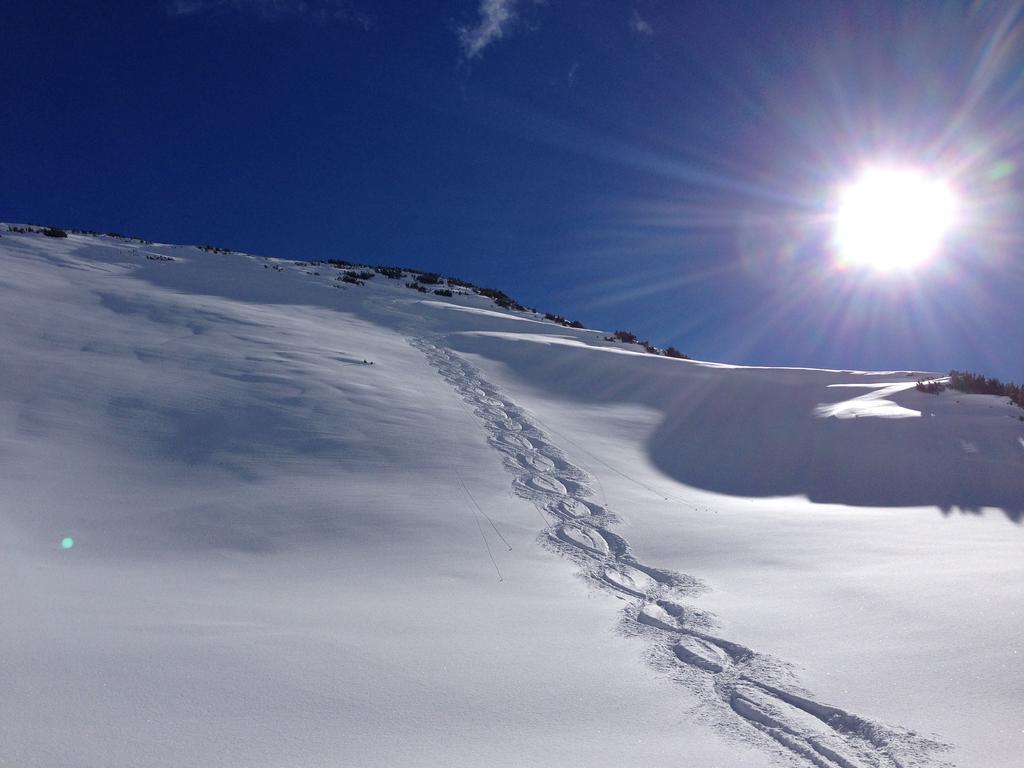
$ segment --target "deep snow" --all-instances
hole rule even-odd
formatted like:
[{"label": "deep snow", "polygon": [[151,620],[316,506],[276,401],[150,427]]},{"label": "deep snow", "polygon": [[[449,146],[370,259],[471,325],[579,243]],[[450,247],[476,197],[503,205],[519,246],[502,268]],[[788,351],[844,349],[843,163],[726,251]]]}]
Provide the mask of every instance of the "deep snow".
[{"label": "deep snow", "polygon": [[999,398],[916,392],[908,374],[735,367],[654,357],[583,331],[500,310],[483,297],[428,298],[380,275],[361,286],[336,287],[334,268],[77,234],[63,240],[0,231],[0,435],[3,628],[0,638],[0,764],[23,766],[318,765],[941,765],[987,768],[1018,765],[1024,734],[1013,713],[1023,699],[1019,585],[1024,574],[1024,422]]}]

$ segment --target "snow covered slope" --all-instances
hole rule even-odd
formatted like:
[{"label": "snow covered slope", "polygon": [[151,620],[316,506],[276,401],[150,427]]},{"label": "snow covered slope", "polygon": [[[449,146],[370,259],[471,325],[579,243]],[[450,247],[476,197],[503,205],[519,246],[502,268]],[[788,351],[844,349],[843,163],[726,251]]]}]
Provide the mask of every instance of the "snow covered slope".
[{"label": "snow covered slope", "polygon": [[732,367],[649,356],[590,332],[499,309],[485,297],[424,295],[380,274],[360,286],[338,282],[335,268],[78,234],[63,239],[0,231],[0,518],[3,631],[0,636],[0,766],[654,765],[718,766],[1016,766],[1024,737],[1014,712],[1024,698],[1019,587],[1024,571],[1024,422],[999,398],[916,392],[906,374]]}]

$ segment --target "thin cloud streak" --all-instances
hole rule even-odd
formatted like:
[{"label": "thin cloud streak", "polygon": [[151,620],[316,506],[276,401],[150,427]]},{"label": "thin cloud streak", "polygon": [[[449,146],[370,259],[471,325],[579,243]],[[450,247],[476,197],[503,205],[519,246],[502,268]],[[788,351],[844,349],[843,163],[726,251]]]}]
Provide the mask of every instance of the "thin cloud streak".
[{"label": "thin cloud streak", "polygon": [[569,88],[574,88],[576,84],[577,80],[577,76],[580,66],[579,62],[574,62],[570,68],[568,73],[567,80]]},{"label": "thin cloud streak", "polygon": [[201,12],[210,4],[201,0],[175,0],[167,6],[167,11],[170,15],[179,16],[190,15]]},{"label": "thin cloud streak", "polygon": [[479,58],[489,45],[505,36],[516,17],[516,0],[481,0],[478,11],[480,19],[476,25],[457,28],[465,59]]},{"label": "thin cloud streak", "polygon": [[357,8],[348,0],[174,0],[167,7],[168,14],[175,16],[192,16],[210,12],[231,11],[253,15],[264,21],[275,21],[285,17],[306,17],[321,22],[350,22],[358,24],[365,29],[370,29],[374,23],[372,17]]},{"label": "thin cloud streak", "polygon": [[636,33],[645,36],[650,37],[654,35],[654,30],[650,23],[641,17],[639,13],[636,9],[633,9],[630,21],[630,28]]}]

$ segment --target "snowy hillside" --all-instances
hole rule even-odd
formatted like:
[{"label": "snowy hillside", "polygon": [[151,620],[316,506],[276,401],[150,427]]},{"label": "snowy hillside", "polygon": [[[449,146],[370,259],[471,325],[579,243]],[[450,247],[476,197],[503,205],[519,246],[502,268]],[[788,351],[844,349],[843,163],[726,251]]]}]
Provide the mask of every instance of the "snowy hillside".
[{"label": "snowy hillside", "polygon": [[424,294],[382,274],[343,283],[339,268],[101,236],[55,238],[0,227],[0,576],[4,597],[0,653],[0,766],[617,766],[888,768],[1010,768],[1021,764],[1024,636],[1024,420],[1004,398],[915,391],[916,374],[738,367],[663,357],[528,313],[502,310],[485,296]]}]

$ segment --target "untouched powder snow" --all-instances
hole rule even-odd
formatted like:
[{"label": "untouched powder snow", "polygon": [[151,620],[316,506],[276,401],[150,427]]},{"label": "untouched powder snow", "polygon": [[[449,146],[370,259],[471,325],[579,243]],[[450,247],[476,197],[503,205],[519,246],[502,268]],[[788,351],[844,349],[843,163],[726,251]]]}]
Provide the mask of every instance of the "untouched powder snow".
[{"label": "untouched powder snow", "polygon": [[431,766],[618,766],[629,765],[1010,768],[1024,752],[1024,732],[1014,713],[1024,697],[1019,587],[1024,576],[1024,421],[1002,398],[916,392],[911,374],[726,366],[656,357],[471,296],[427,297],[379,274],[361,287],[339,283],[332,267],[78,234],[62,239],[0,231],[0,433],[3,629],[0,635],[0,765],[25,766]]}]

